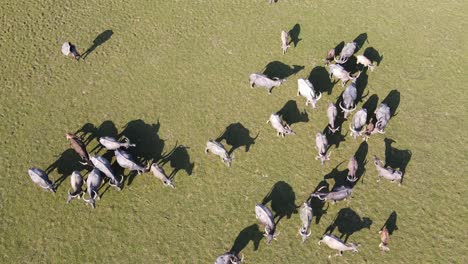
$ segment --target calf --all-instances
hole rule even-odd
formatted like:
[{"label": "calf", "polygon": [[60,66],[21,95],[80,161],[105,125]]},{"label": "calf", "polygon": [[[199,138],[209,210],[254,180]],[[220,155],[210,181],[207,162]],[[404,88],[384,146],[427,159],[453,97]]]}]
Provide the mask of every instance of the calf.
[{"label": "calf", "polygon": [[357,58],[357,64],[362,64],[364,67],[368,67],[371,71],[373,71],[376,65],[371,62],[368,58],[363,55],[359,55],[355,57]]},{"label": "calf", "polygon": [[326,58],[324,60],[325,66],[329,65],[331,61],[335,58],[335,49],[330,49],[327,54]]},{"label": "calf", "polygon": [[358,169],[358,163],[355,157],[354,156],[350,158],[348,165],[348,171],[347,180],[351,182],[355,182],[358,178],[356,177],[356,173]]},{"label": "calf", "polygon": [[66,139],[70,141],[70,145],[72,148],[81,158],[86,163],[79,162],[82,163],[84,165],[86,165],[87,164],[92,166],[92,163],[90,162],[89,155],[86,149],[86,146],[80,138],[70,133],[66,133]]},{"label": "calf", "polygon": [[403,173],[400,171],[389,168],[385,168],[383,165],[381,160],[375,155],[374,156],[374,164],[378,173],[378,178],[377,182],[381,181],[380,180],[380,177],[382,177],[393,182],[397,181],[399,183],[399,187],[401,185]]},{"label": "calf", "polygon": [[67,56],[71,55],[71,56],[77,60],[79,60],[81,56],[78,51],[77,52],[76,46],[69,42],[64,42],[66,43],[63,43],[61,50],[64,55]]},{"label": "calf", "polygon": [[244,263],[244,256],[241,258],[236,254],[233,252],[227,252],[217,257],[215,261],[215,264],[239,264]]},{"label": "calf", "polygon": [[227,151],[221,143],[213,140],[209,140],[207,143],[205,150],[206,155],[209,151],[210,152],[220,157],[225,164],[229,167],[231,166],[232,161],[234,157],[230,157],[228,152]]},{"label": "calf", "polygon": [[283,122],[278,114],[276,114],[272,113],[266,123],[271,123],[272,127],[277,131],[277,136],[280,136],[285,137],[285,135],[293,135],[297,134],[295,132],[291,130],[290,126],[288,124],[284,124],[283,126]]},{"label": "calf", "polygon": [[281,39],[283,54],[285,54],[290,46],[289,43],[289,37],[290,37],[288,32],[284,31],[282,31],[281,34]]},{"label": "calf", "polygon": [[[358,248],[359,244],[349,243],[347,244],[339,238],[331,234],[325,234],[322,238],[318,243],[320,245],[322,242],[332,249],[338,250],[339,253],[334,256],[342,256],[343,252],[346,251],[358,252],[357,246]],[[330,259],[331,255],[329,255]]]},{"label": "calf", "polygon": [[172,181],[167,175],[162,167],[155,163],[153,163],[150,168],[151,171],[155,177],[162,181],[163,185],[165,186],[169,186],[174,189],[175,187]]},{"label": "calf", "polygon": [[69,189],[68,192],[68,197],[66,202],[67,204],[71,202],[72,199],[77,197],[80,199],[83,192],[82,188],[84,181],[82,176],[80,172],[78,171],[73,171],[72,175],[71,176],[71,184],[72,190],[71,194]]},{"label": "calf", "polygon": [[390,251],[390,250],[388,246],[389,236],[390,238],[389,232],[386,227],[383,227],[382,230],[379,231],[381,243],[380,242],[379,247],[383,252]]},{"label": "calf", "polygon": [[286,81],[286,79],[280,79],[276,77],[272,79],[263,74],[258,73],[254,73],[249,76],[250,84],[251,88],[254,88],[255,86],[264,87],[268,90],[269,95],[271,95],[271,92],[274,87],[279,87],[282,83]]}]

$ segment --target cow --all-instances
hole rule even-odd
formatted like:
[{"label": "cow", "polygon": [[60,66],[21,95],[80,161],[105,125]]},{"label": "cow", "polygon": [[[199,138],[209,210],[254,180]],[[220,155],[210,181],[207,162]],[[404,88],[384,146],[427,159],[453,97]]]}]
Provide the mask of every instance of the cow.
[{"label": "cow", "polygon": [[264,225],[265,230],[266,244],[270,244],[273,239],[276,240],[278,235],[281,233],[279,232],[278,231],[275,235],[276,228],[276,224],[275,224],[273,215],[270,209],[265,206],[262,204],[257,204],[255,207],[256,218],[259,220],[262,225]]},{"label": "cow", "polygon": [[342,94],[342,101],[339,105],[342,110],[343,113],[344,111],[344,118],[346,119],[352,111],[353,112],[356,108],[357,90],[355,82],[352,82],[351,84],[347,86]]},{"label": "cow", "polygon": [[361,64],[365,67],[367,67],[372,71],[373,71],[376,65],[371,62],[368,58],[363,55],[358,55],[356,56],[357,60],[357,64]]},{"label": "cow", "polygon": [[280,79],[276,77],[272,79],[263,74],[257,73],[252,73],[249,77],[250,83],[250,87],[253,88],[256,86],[263,87],[267,89],[268,90],[268,94],[271,95],[271,92],[274,87],[279,87],[282,83],[286,81],[286,79]]},{"label": "cow", "polygon": [[80,162],[81,164],[85,165],[89,165],[93,166],[90,160],[89,155],[86,149],[86,146],[82,140],[78,137],[77,136],[70,133],[66,133],[66,139],[70,141],[70,145],[72,148],[80,157],[84,162]]},{"label": "cow", "polygon": [[350,42],[345,45],[340,54],[339,60],[336,60],[335,58],[335,62],[342,64],[347,62],[346,61],[354,54],[354,52],[357,46],[356,42]]},{"label": "cow", "polygon": [[298,87],[297,96],[302,96],[306,98],[306,102],[305,105],[311,104],[312,108],[316,108],[316,104],[320,99],[322,95],[320,92],[314,90],[314,88],[312,84],[309,80],[306,80],[302,78],[298,79]]},{"label": "cow", "polygon": [[352,132],[350,136],[352,136],[356,139],[359,135],[360,137],[364,131],[367,119],[367,111],[364,107],[363,109],[359,110],[354,116],[352,121],[349,126],[349,127],[351,131]]},{"label": "cow", "polygon": [[85,199],[83,195],[83,200],[87,203],[91,205],[92,208],[95,208],[95,201],[97,197],[98,201],[100,198],[98,192],[99,187],[100,187],[102,182],[102,178],[100,174],[100,171],[96,168],[94,168],[89,174],[86,181],[87,187],[87,191],[90,198],[89,199]]},{"label": "cow", "polygon": [[232,161],[234,157],[233,156],[231,157],[223,145],[219,142],[213,140],[209,140],[206,145],[205,152],[206,155],[209,151],[210,152],[220,157],[223,162],[229,167],[231,166]]},{"label": "cow", "polygon": [[363,140],[367,142],[371,135],[375,133],[374,131],[374,127],[375,127],[373,122],[373,118],[372,117],[367,125],[366,129],[363,134]]},{"label": "cow", "polygon": [[326,58],[324,60],[325,66],[329,65],[331,61],[335,58],[335,49],[330,49],[327,54]]},{"label": "cow", "polygon": [[272,113],[266,123],[271,123],[272,127],[277,131],[277,136],[279,136],[281,135],[284,139],[285,135],[293,135],[297,134],[293,131],[292,130],[288,124],[284,124],[283,126],[283,122],[282,120],[278,114]]},{"label": "cow", "polygon": [[285,54],[290,46],[289,43],[289,37],[290,37],[288,32],[284,31],[282,31],[281,34],[281,41],[282,45],[281,45],[283,52],[283,54]]},{"label": "cow", "polygon": [[131,171],[137,171],[138,174],[144,173],[150,170],[148,169],[143,166],[139,165],[135,162],[133,160],[132,156],[127,152],[121,149],[117,149],[113,152],[115,153],[117,163],[123,168],[129,169]]},{"label": "cow", "polygon": [[[324,234],[322,238],[318,243],[320,246],[322,242],[332,249],[337,250],[340,252],[334,256],[342,256],[343,252],[346,251],[358,252],[357,246],[358,248],[359,244],[351,243],[346,244],[346,243],[339,238],[334,235],[330,234]],[[330,259],[331,255],[329,255]]]},{"label": "cow", "polygon": [[173,180],[169,178],[163,168],[156,163],[153,163],[150,167],[150,169],[154,176],[160,180],[161,180],[164,186],[169,186],[174,189],[175,187],[172,181]]},{"label": "cow", "polygon": [[81,56],[78,51],[77,52],[76,46],[69,42],[66,42],[62,44],[61,52],[62,50],[63,55],[67,56],[71,55],[74,59],[79,60]]},{"label": "cow", "polygon": [[347,198],[351,196],[352,192],[352,188],[344,186],[337,187],[335,188],[330,192],[326,193],[320,192],[322,189],[326,187],[327,186],[323,186],[316,191],[316,192],[311,194],[311,197],[316,197],[321,200],[324,201],[332,201],[332,204],[335,204],[336,201],[346,200]]},{"label": "cow", "polygon": [[340,127],[335,128],[335,124],[337,115],[337,110],[336,106],[332,103],[330,103],[327,109],[327,116],[329,121],[328,124],[329,124],[328,127],[329,131],[333,134],[337,131],[338,131]]},{"label": "cow", "polygon": [[380,242],[379,247],[383,252],[390,251],[389,247],[388,246],[389,236],[390,238],[389,232],[386,227],[383,227],[382,230],[379,231],[381,243]]},{"label": "cow", "polygon": [[306,202],[304,202],[302,207],[301,207],[299,212],[301,221],[302,224],[300,229],[299,230],[299,234],[301,235],[303,243],[311,234],[310,227],[313,215],[313,211],[311,205]]},{"label": "cow", "polygon": [[350,80],[352,81],[356,81],[359,76],[360,76],[361,72],[360,70],[356,76],[351,76],[349,72],[344,69],[341,65],[335,64],[330,64],[329,67],[330,78],[334,77],[333,76],[338,79],[341,80],[343,88],[345,86],[346,82]]},{"label": "cow", "polygon": [[70,179],[71,181],[71,186],[72,190],[71,194],[69,189],[68,192],[68,197],[66,202],[67,204],[71,202],[72,199],[77,197],[80,199],[83,192],[82,188],[84,181],[82,176],[80,172],[75,170],[76,171],[73,171]]},{"label": "cow", "polygon": [[328,144],[328,143],[327,139],[325,135],[321,133],[317,133],[316,136],[316,148],[318,151],[318,156],[316,156],[315,160],[316,160],[320,159],[322,166],[326,161],[330,160],[330,158],[331,152],[330,154],[329,152],[327,156]]},{"label": "cow", "polygon": [[28,173],[31,179],[34,183],[38,185],[42,188],[48,191],[54,192],[55,194],[56,190],[53,184],[50,180],[47,173],[41,169],[33,167],[28,170]]},{"label": "cow", "polygon": [[244,256],[241,257],[241,258],[236,254],[233,252],[227,252],[217,257],[215,261],[215,264],[239,264],[244,263]]},{"label": "cow", "polygon": [[118,181],[111,167],[111,165],[109,161],[103,157],[98,155],[93,155],[90,159],[94,166],[96,168],[104,174],[110,179],[109,184],[114,187],[119,191],[121,191],[121,189],[122,183],[124,178],[122,177],[120,181]]},{"label": "cow", "polygon": [[381,103],[375,112],[376,119],[375,130],[373,131],[383,134],[385,133],[384,130],[386,127],[391,116],[391,114],[390,109],[388,105],[384,103]]},{"label": "cow", "polygon": [[351,157],[348,163],[348,171],[347,180],[351,182],[355,182],[358,178],[357,179],[356,173],[358,169],[358,163],[355,157],[353,157],[355,156]]},{"label": "cow", "polygon": [[129,147],[133,147],[137,146],[135,144],[131,144],[128,138],[126,137],[124,137],[124,141],[126,142],[120,142],[114,138],[105,136],[106,137],[100,137],[99,140],[100,144],[102,145],[108,150],[112,151],[123,147],[123,148],[128,149]]},{"label": "cow", "polygon": [[377,182],[381,181],[380,180],[380,177],[382,177],[393,182],[397,181],[399,186],[401,185],[403,173],[401,171],[395,170],[391,168],[385,168],[383,165],[382,161],[375,155],[374,156],[374,164],[378,173],[378,178]]}]

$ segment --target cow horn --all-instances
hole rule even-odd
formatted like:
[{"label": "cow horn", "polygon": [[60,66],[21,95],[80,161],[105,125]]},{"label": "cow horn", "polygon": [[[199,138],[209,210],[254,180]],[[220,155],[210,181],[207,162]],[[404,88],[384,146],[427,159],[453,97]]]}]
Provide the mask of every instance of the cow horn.
[{"label": "cow horn", "polygon": [[317,93],[319,94],[317,99],[315,100],[317,101],[321,99],[322,93],[320,92]]}]

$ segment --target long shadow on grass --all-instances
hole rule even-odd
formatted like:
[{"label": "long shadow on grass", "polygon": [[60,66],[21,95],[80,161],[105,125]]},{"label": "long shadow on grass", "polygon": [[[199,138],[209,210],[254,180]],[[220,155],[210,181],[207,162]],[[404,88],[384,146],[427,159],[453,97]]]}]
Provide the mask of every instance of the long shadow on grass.
[{"label": "long shadow on grass", "polygon": [[365,228],[369,229],[373,222],[370,218],[366,217],[361,218],[356,212],[349,208],[342,208],[338,213],[333,221],[327,228],[324,233],[325,234],[327,233],[332,234],[336,228],[341,233],[340,238],[343,239],[344,237],[344,242],[347,242],[348,238],[354,233],[359,231]]},{"label": "long shadow on grass", "polygon": [[316,90],[322,93],[326,92],[330,95],[332,92],[333,87],[336,82],[332,82],[330,79],[329,74],[325,67],[321,66],[318,66],[313,68],[308,77],[308,79]]},{"label": "long shadow on grass", "polygon": [[75,135],[80,137],[84,144],[87,145],[95,138],[95,134],[97,129],[94,124],[90,123],[87,123],[84,125],[74,133]]},{"label": "long shadow on grass", "polygon": [[[116,138],[118,141],[118,131],[113,121],[107,120],[103,122],[102,122],[100,126],[96,128],[92,136],[92,138],[97,140],[101,137],[102,137],[106,136]],[[99,153],[104,147],[100,144],[99,143],[88,153]]]},{"label": "long shadow on grass", "polygon": [[113,34],[113,31],[109,29],[104,31],[95,38],[91,47],[90,47],[82,54],[82,58],[84,59],[98,47],[103,44],[111,38]]},{"label": "long shadow on grass", "polygon": [[[323,215],[325,215],[328,209],[324,209],[324,207],[326,203],[325,201],[321,200],[317,197],[315,197],[309,196],[308,200],[307,200],[312,208],[313,212],[313,216],[314,215],[316,219],[315,220],[316,224],[319,224],[321,219]],[[329,184],[324,180],[323,179],[316,187],[312,193],[314,193],[318,191],[323,191],[328,192],[329,186]],[[324,187],[323,189],[321,188]]]},{"label": "long shadow on grass", "polygon": [[279,61],[275,61],[268,63],[265,67],[263,74],[267,75],[270,79],[276,77],[282,79],[284,79],[296,74],[305,68],[305,66],[296,65],[292,65],[292,67]]},{"label": "long shadow on grass", "polygon": [[250,149],[251,145],[255,144],[255,140],[256,140],[259,134],[254,137],[250,136],[250,131],[240,123],[238,121],[237,123],[233,123],[227,126],[225,130],[222,135],[218,137],[215,141],[220,142],[223,140],[226,140],[226,143],[232,147],[228,152],[230,156],[237,148],[244,147],[247,153]]},{"label": "long shadow on grass", "polygon": [[173,170],[168,176],[170,179],[174,179],[177,173],[181,170],[185,171],[189,176],[191,175],[195,164],[192,162],[190,162],[190,156],[188,152],[189,147],[183,145],[179,145],[178,146],[176,142],[176,146],[163,157],[160,162],[160,166],[164,166],[168,162]]},{"label": "long shadow on grass", "polygon": [[45,169],[46,173],[49,174],[56,169],[60,177],[53,182],[57,189],[61,184],[61,183],[67,179],[69,175],[71,175],[73,171],[77,170],[80,171],[86,167],[80,163],[81,159],[78,155],[73,149],[69,148],[62,153],[57,157],[59,158]]},{"label": "long shadow on grass", "polygon": [[276,113],[289,125],[293,125],[291,124],[302,122],[307,122],[309,121],[308,114],[305,109],[302,113],[298,108],[296,101],[292,100],[290,100]]},{"label": "long shadow on grass", "polygon": [[364,140],[359,146],[359,147],[355,153],[354,156],[355,157],[358,164],[358,168],[356,172],[356,176],[357,180],[353,183],[352,184],[353,188],[355,184],[357,184],[360,179],[362,183],[363,181],[363,177],[366,170],[365,167],[367,163],[367,159],[366,159],[368,152],[368,143]]},{"label": "long shadow on grass", "polygon": [[301,29],[301,28],[300,24],[295,24],[291,30],[289,32],[289,36],[290,34],[291,42],[289,42],[294,44],[294,47],[298,46],[297,45],[302,39],[299,38],[300,33]]},{"label": "long shadow on grass", "polygon": [[252,225],[245,228],[241,231],[240,232],[236,238],[230,251],[235,253],[238,254],[247,246],[250,241],[254,242],[253,243],[253,250],[256,251],[258,250],[260,242],[263,237],[263,233],[259,231],[259,227],[256,223]]},{"label": "long shadow on grass", "polygon": [[356,42],[357,46],[354,53],[356,53],[363,47],[365,42],[366,42],[368,37],[367,34],[368,33],[363,33],[359,34],[353,41]]},{"label": "long shadow on grass", "polygon": [[387,104],[389,107],[390,108],[391,116],[392,117],[397,115],[396,111],[400,103],[400,93],[397,89],[390,91],[390,92],[382,102],[383,103]]},{"label": "long shadow on grass", "polygon": [[270,202],[271,202],[271,207],[274,213],[274,218],[277,218],[276,223],[277,225],[280,220],[284,217],[290,218],[292,214],[297,214],[297,207],[295,203],[296,197],[294,192],[291,186],[287,183],[283,181],[277,181],[272,188],[268,194],[263,198],[262,202],[263,206]]},{"label": "long shadow on grass", "polygon": [[388,218],[385,223],[380,230],[382,230],[384,227],[387,228],[388,231],[390,235],[392,235],[394,231],[398,230],[398,227],[396,223],[397,221],[397,215],[396,211],[393,211]]},{"label": "long shadow on grass", "polygon": [[398,149],[392,146],[393,143],[397,143],[393,139],[387,138],[384,139],[385,145],[385,163],[384,167],[389,167],[393,169],[398,169],[403,173],[403,177],[404,177],[406,169],[406,168],[412,157],[412,153],[411,150],[404,150]]},{"label": "long shadow on grass", "polygon": [[381,65],[380,64],[383,59],[383,55],[380,54],[376,49],[372,47],[367,47],[364,52],[364,56],[373,62],[377,62],[377,65]]},{"label": "long shadow on grass", "polygon": [[[362,106],[362,108],[367,110],[367,118],[366,123],[369,123],[371,119],[375,116],[375,113],[374,113],[377,107],[379,97],[375,94],[372,94]],[[375,121],[375,118],[374,119]]]}]

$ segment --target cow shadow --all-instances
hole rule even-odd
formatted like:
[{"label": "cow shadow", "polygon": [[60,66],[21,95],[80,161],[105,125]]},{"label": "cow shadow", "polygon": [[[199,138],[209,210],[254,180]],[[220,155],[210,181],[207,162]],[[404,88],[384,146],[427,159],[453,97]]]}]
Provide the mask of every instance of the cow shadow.
[{"label": "cow shadow", "polygon": [[265,67],[263,74],[264,74],[270,78],[272,78],[276,77],[280,79],[285,79],[291,76],[296,74],[305,68],[305,66],[296,65],[292,65],[292,67],[279,61],[275,61],[268,63]]},{"label": "cow shadow", "polygon": [[[357,58],[354,56],[352,56],[348,58],[348,59],[345,63],[339,64],[343,66],[343,68],[351,74],[353,75],[359,71],[360,69],[358,64],[357,63]],[[362,72],[361,73],[362,75]]]},{"label": "cow shadow", "polygon": [[232,248],[231,246],[230,252],[234,252],[235,254],[239,254],[248,244],[251,240],[253,244],[253,251],[257,251],[259,247],[261,239],[264,237],[262,232],[259,229],[259,227],[256,223],[245,228],[241,231],[239,233],[234,242]]},{"label": "cow shadow", "polygon": [[385,163],[384,167],[389,167],[393,169],[398,169],[403,173],[403,177],[405,174],[406,168],[410,161],[412,157],[412,153],[411,150],[404,150],[398,149],[392,146],[393,143],[397,143],[393,139],[387,138],[384,139],[385,145]]},{"label": "cow shadow", "polygon": [[[319,224],[322,217],[324,215],[327,213],[328,207],[324,209],[326,202],[316,197],[309,196],[308,200],[307,201],[312,208],[313,212],[313,214],[315,217],[315,224]],[[324,180],[322,180],[316,187],[312,193],[314,193],[320,190],[320,192],[328,192],[329,186],[328,182]],[[324,189],[320,188],[324,187]]]},{"label": "cow shadow", "polygon": [[263,198],[262,202],[263,206],[270,202],[271,202],[271,207],[274,213],[274,218],[277,218],[276,224],[278,224],[280,220],[284,217],[290,218],[292,215],[297,213],[297,207],[295,203],[296,197],[292,187],[287,183],[283,181],[277,181],[272,188],[268,194]]},{"label": "cow shadow", "polygon": [[336,45],[334,49],[335,51],[335,56],[338,56],[341,52],[345,45],[344,41],[341,41],[340,43]]},{"label": "cow shadow", "polygon": [[87,145],[95,138],[95,134],[97,129],[94,124],[90,123],[85,123],[81,128],[74,132],[74,135],[80,137],[84,144]]},{"label": "cow shadow", "polygon": [[[106,136],[116,138],[117,140],[119,139],[118,135],[118,131],[113,121],[107,120],[103,122],[102,122],[100,126],[96,128],[93,135],[93,139],[94,139],[98,140],[101,136],[102,137]],[[99,143],[88,153],[95,153],[93,152],[99,153],[104,147]]]},{"label": "cow shadow", "polygon": [[366,48],[363,55],[370,60],[377,63],[377,66],[379,66],[381,61],[383,60],[383,55],[380,55],[380,54],[376,49],[372,47],[367,47],[369,48]]},{"label": "cow shadow", "polygon": [[304,112],[300,112],[300,111],[295,100],[289,100],[277,113],[282,119],[284,121],[289,125],[291,125],[295,123],[304,122],[308,122],[309,120],[308,114],[304,108]]},{"label": "cow shadow", "polygon": [[369,123],[371,119],[375,116],[375,113],[374,113],[377,107],[379,97],[375,94],[372,94],[362,106],[362,108],[367,110],[367,118],[366,123]]},{"label": "cow shadow", "polygon": [[323,129],[322,133],[325,134],[328,142],[327,152],[333,146],[335,146],[335,149],[339,147],[340,143],[346,141],[346,136],[348,135],[348,131],[347,130],[346,134],[342,134],[342,125],[345,119],[341,116],[340,120],[338,120],[340,115],[338,113],[336,120],[335,125],[340,128],[338,129],[333,133],[329,130],[328,125]]},{"label": "cow shadow", "polygon": [[[160,128],[160,124],[159,119],[156,124],[147,123],[140,119],[138,120],[134,120],[129,122],[124,126],[124,130],[118,135],[118,138],[124,136],[128,138],[133,144],[136,144],[136,146],[128,149],[127,151],[134,157],[136,162],[144,166],[149,163],[161,159],[162,155],[161,155],[165,145],[164,140],[161,139],[158,134]],[[131,173],[128,178],[128,185],[132,185],[131,184],[137,173]]]},{"label": "cow shadow", "polygon": [[325,67],[321,66],[317,66],[313,68],[308,77],[308,79],[316,90],[322,93],[326,92],[330,95],[332,92],[333,87],[336,82],[332,82],[330,79],[329,74]]},{"label": "cow shadow", "polygon": [[334,190],[339,187],[343,186],[347,186],[350,185],[348,181],[347,180],[348,171],[347,169],[343,170],[342,171],[338,169],[339,166],[344,163],[344,161],[340,163],[336,166],[336,167],[332,169],[332,171],[324,176],[324,180],[334,179],[334,184],[331,190],[333,191]]},{"label": "cow shadow", "polygon": [[177,145],[167,154],[162,158],[160,166],[163,166],[167,163],[169,163],[173,170],[168,176],[171,179],[173,179],[177,173],[181,170],[185,171],[189,176],[192,175],[193,169],[195,164],[192,162],[190,162],[190,156],[188,152],[189,147],[181,145]]},{"label": "cow shadow", "polygon": [[338,213],[333,221],[327,228],[324,233],[332,234],[336,228],[341,234],[340,237],[346,243],[349,237],[353,234],[365,228],[370,229],[373,222],[370,218],[366,217],[361,218],[355,211],[349,208],[342,208]]},{"label": "cow shadow", "polygon": [[398,227],[396,223],[397,221],[397,215],[396,211],[393,211],[388,218],[380,230],[381,230],[385,227],[388,231],[390,235],[392,235],[394,231],[398,230]]},{"label": "cow shadow", "polygon": [[357,180],[353,183],[352,182],[352,187],[354,187],[359,181],[363,182],[363,177],[366,171],[365,167],[367,163],[367,159],[366,159],[368,152],[368,144],[366,141],[362,141],[354,155],[358,164],[358,168],[356,172],[356,176]]},{"label": "cow shadow", "polygon": [[368,37],[367,34],[368,33],[361,33],[353,40],[357,45],[357,46],[354,53],[356,53],[363,47],[365,42],[366,42]]},{"label": "cow shadow", "polygon": [[293,43],[295,48],[297,45],[302,39],[299,38],[300,33],[301,29],[300,23],[299,25],[298,23],[294,25],[292,29],[288,32],[291,39],[290,43]]},{"label": "cow shadow", "polygon": [[54,185],[57,189],[61,184],[64,181],[71,175],[73,171],[78,170],[76,171],[81,171],[86,168],[85,166],[80,163],[81,159],[77,153],[73,149],[69,148],[60,154],[57,160],[47,167],[45,171],[46,171],[47,175],[56,170],[60,177],[54,181]]},{"label": "cow shadow", "polygon": [[84,59],[98,47],[103,44],[111,38],[113,34],[113,31],[111,30],[105,30],[97,36],[93,42],[92,46],[87,49],[82,55],[83,60]]},{"label": "cow shadow", "polygon": [[356,92],[357,90],[356,104],[363,101],[363,99],[367,97],[369,93],[369,90],[364,96],[364,91],[367,86],[368,82],[368,76],[366,71],[362,71],[358,79],[356,81]]},{"label": "cow shadow", "polygon": [[244,147],[247,153],[250,149],[251,145],[255,144],[255,140],[256,140],[259,134],[257,133],[256,137],[251,137],[249,129],[243,126],[241,123],[237,122],[238,123],[233,123],[227,126],[225,130],[222,135],[218,137],[215,141],[218,142],[225,140],[227,144],[231,146],[230,150],[228,152],[230,156],[236,149],[240,147]]},{"label": "cow shadow", "polygon": [[390,91],[390,92],[385,98],[382,102],[383,103],[385,103],[390,108],[391,116],[392,117],[397,115],[396,111],[400,103],[400,93],[397,89]]}]

